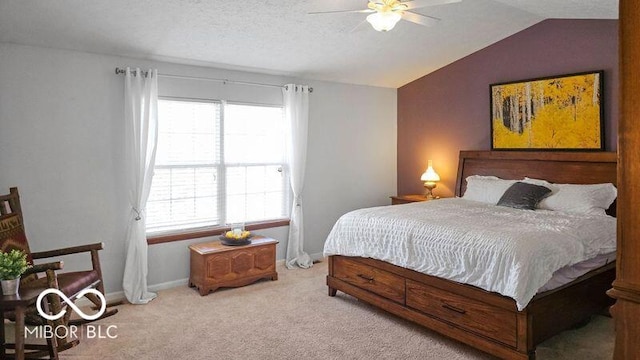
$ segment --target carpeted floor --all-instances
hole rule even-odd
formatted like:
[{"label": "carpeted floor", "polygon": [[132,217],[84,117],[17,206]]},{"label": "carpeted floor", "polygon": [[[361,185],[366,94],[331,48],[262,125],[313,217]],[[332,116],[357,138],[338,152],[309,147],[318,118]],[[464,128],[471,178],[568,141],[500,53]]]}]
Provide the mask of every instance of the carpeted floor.
[{"label": "carpeted floor", "polygon": [[[288,358],[311,359],[492,359],[488,355],[374,308],[340,292],[335,298],[328,297],[324,278],[327,272],[326,262],[317,264],[310,270],[289,270],[279,267],[279,281],[263,281],[241,288],[220,290],[203,297],[195,290],[185,286],[159,292],[158,298],[146,305],[121,305],[119,313],[98,323],[105,329],[111,325],[117,325],[116,339],[82,339],[80,345],[61,354],[62,359],[238,359],[283,359]],[[608,359],[612,358],[614,337],[612,319],[598,316],[584,327],[563,333],[538,346],[538,359]]]}]

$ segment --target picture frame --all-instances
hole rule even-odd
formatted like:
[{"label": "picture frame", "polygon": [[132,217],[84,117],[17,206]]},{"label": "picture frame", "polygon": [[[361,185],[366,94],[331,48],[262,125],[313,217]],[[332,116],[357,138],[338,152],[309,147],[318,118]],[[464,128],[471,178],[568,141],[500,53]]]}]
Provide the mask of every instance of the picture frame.
[{"label": "picture frame", "polygon": [[531,150],[604,151],[604,70],[594,71],[492,84],[490,86],[491,150]]}]

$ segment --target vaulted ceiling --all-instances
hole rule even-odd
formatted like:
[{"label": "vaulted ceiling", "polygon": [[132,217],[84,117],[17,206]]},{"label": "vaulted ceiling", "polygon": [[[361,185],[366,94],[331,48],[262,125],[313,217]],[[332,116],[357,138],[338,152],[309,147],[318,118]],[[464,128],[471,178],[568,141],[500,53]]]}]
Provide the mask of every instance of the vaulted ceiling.
[{"label": "vaulted ceiling", "polygon": [[323,80],[388,87],[398,87],[513,34],[547,18],[616,19],[618,12],[618,0],[466,0],[459,3],[421,8],[417,12],[442,19],[435,26],[427,27],[402,21],[390,32],[377,32],[367,25],[359,26],[367,14],[349,13],[309,15],[312,11],[344,7],[366,7],[367,0],[86,0],[0,0],[0,42],[17,43],[214,67],[245,70]]}]

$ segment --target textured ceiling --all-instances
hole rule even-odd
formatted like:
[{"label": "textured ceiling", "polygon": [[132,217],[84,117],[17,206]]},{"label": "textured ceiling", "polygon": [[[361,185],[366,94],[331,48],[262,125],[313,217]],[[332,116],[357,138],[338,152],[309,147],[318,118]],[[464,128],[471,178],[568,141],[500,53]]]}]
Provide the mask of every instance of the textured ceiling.
[{"label": "textured ceiling", "polygon": [[389,33],[376,32],[366,24],[358,26],[367,15],[357,13],[309,15],[308,12],[335,7],[366,7],[367,0],[111,0],[0,0],[0,41],[191,64],[295,76],[305,78],[390,87],[398,87],[474,52],[547,18],[617,18],[618,0],[464,0],[460,3],[417,9],[418,12],[443,19],[436,26],[426,27],[402,21]]}]

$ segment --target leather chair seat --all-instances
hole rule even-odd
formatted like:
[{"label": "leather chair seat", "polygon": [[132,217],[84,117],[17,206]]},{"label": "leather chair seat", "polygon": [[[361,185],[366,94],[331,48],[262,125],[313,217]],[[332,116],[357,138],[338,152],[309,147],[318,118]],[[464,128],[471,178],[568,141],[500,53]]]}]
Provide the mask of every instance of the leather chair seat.
[{"label": "leather chair seat", "polygon": [[[62,273],[58,273],[57,277],[59,288],[66,296],[70,297],[100,280],[98,273],[93,270],[88,271],[82,271]],[[47,280],[45,276],[36,280],[20,285],[25,288],[36,287],[47,288]]]}]

